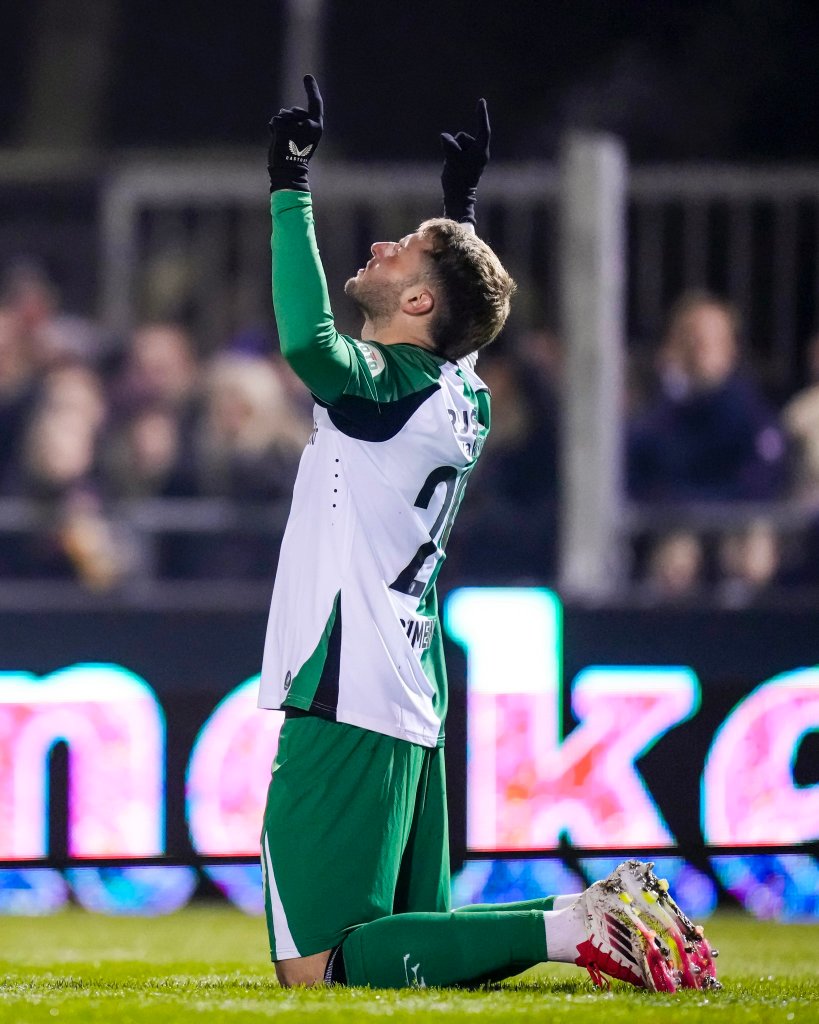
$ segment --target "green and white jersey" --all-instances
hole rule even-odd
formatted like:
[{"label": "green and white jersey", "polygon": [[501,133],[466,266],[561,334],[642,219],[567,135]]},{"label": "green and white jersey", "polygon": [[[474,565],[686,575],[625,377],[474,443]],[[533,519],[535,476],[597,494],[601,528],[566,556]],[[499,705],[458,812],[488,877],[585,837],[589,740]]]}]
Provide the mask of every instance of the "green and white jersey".
[{"label": "green and white jersey", "polygon": [[489,396],[485,385],[467,365],[456,365],[412,344],[384,346],[339,335],[335,330],[313,232],[310,194],[281,190],[273,194],[273,295],[283,354],[316,397],[314,428],[301,460],[275,581],[265,646],[259,704],[263,708],[290,707],[427,746],[441,742],[447,702],[446,679],[435,586],[447,537],[489,427]]}]

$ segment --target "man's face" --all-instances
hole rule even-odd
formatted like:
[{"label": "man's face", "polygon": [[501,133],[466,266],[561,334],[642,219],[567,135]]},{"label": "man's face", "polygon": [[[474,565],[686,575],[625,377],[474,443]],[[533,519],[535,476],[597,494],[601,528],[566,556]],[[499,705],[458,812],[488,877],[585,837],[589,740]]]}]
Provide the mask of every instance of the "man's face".
[{"label": "man's face", "polygon": [[718,386],[734,371],[737,360],[737,347],[732,320],[725,310],[715,305],[703,304],[688,311],[676,325],[672,341],[676,342],[684,370],[695,385],[708,388]]},{"label": "man's face", "polygon": [[357,303],[368,320],[374,324],[389,320],[398,310],[405,290],[424,278],[427,272],[426,253],[431,250],[431,245],[417,231],[396,242],[376,242],[371,247],[372,259],[345,283],[345,292]]}]

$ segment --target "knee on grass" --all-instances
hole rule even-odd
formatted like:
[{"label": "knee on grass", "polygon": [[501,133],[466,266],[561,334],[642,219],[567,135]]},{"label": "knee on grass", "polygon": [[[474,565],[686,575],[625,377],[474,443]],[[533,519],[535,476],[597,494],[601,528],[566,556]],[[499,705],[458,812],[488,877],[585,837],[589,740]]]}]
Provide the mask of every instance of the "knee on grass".
[{"label": "knee on grass", "polygon": [[276,972],[279,983],[282,987],[305,986],[309,987],[324,984],[326,967],[331,951],[327,950],[323,952],[309,956],[277,961],[275,965]]}]

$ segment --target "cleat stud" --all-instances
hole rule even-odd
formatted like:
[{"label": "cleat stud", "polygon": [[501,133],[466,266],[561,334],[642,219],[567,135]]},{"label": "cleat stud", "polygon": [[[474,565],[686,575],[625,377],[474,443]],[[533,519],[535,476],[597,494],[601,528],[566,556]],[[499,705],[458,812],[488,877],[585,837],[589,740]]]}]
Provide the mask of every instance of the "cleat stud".
[{"label": "cleat stud", "polygon": [[619,897],[621,901],[627,904],[631,904],[633,901],[631,896],[627,893],[623,891],[619,893]]},{"label": "cleat stud", "polygon": [[669,884],[667,879],[663,878],[658,879],[658,886],[663,892],[667,892],[669,888]]},{"label": "cleat stud", "polygon": [[720,954],[718,949],[712,949],[711,952],[711,958],[715,958],[719,957]]},{"label": "cleat stud", "polygon": [[697,925],[694,930],[701,939],[704,933],[704,929],[702,925]]}]

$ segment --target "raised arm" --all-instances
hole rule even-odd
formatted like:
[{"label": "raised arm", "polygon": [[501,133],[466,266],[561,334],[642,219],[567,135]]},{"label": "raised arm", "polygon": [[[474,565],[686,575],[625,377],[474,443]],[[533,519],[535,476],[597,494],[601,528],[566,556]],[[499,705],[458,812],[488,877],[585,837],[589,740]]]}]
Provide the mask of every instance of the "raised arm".
[{"label": "raised arm", "polygon": [[460,131],[454,136],[448,133],[441,133],[441,142],[444,155],[444,164],[441,177],[444,199],[444,215],[463,224],[476,228],[475,209],[477,186],[489,159],[490,127],[485,99],[479,99],[476,114],[477,126],[475,136]]},{"label": "raised arm", "polygon": [[315,79],[309,75],[304,79],[308,108],[293,107],[280,110],[270,121],[271,141],[268,157],[271,192],[272,233],[271,237],[273,302],[283,356],[307,387],[322,401],[332,403],[341,396],[351,374],[352,360],[348,345],[335,329],[324,272],[316,245],[311,196],[308,180],[308,163],[314,154],[323,130],[323,102]]}]

